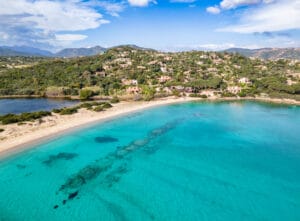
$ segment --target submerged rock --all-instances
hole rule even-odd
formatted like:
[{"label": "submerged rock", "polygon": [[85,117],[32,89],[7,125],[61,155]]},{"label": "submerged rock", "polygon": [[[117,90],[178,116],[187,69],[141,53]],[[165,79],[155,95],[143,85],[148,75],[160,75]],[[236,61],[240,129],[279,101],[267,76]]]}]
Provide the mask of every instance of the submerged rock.
[{"label": "submerged rock", "polygon": [[70,193],[68,197],[68,200],[70,200],[74,198],[78,195],[79,191],[75,191],[77,192]]},{"label": "submerged rock", "polygon": [[96,137],[95,140],[97,143],[107,143],[114,142],[118,142],[118,139],[110,136],[102,136],[102,137],[100,136],[98,137]]},{"label": "submerged rock", "polygon": [[74,153],[68,153],[62,152],[56,155],[50,155],[47,160],[43,161],[43,164],[50,166],[54,163],[59,160],[70,160],[76,157],[78,157],[78,154]]}]

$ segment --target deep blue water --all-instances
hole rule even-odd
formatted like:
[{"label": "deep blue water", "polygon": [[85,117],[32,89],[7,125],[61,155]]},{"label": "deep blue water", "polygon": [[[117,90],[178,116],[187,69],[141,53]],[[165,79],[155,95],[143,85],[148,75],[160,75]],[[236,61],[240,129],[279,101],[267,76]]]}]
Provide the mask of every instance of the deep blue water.
[{"label": "deep blue water", "polygon": [[269,105],[251,102],[222,102],[218,103],[191,103],[166,106],[137,113],[62,136],[14,156],[0,161],[0,221],[59,220],[71,221],[82,220],[161,220],[192,220],[242,220],[299,221],[300,215],[300,107]]},{"label": "deep blue water", "polygon": [[49,111],[56,108],[61,108],[73,105],[77,103],[77,101],[58,99],[35,98],[31,99],[21,98],[22,99],[17,98],[15,99],[0,99],[0,115],[11,113],[17,114],[25,112],[32,112],[44,110],[45,111]]}]

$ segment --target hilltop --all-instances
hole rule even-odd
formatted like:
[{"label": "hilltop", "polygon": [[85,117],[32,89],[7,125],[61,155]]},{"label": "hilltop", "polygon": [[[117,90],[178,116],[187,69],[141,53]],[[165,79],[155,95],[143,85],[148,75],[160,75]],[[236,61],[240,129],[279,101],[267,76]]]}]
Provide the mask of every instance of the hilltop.
[{"label": "hilltop", "polygon": [[109,96],[130,97],[134,99],[149,99],[171,95],[182,96],[186,95],[206,97],[215,96],[223,97],[266,96],[281,98],[290,98],[300,100],[300,62],[292,60],[282,60],[274,61],[268,60],[252,59],[236,54],[232,54],[225,52],[202,52],[198,51],[174,53],[167,53],[127,46],[120,46],[108,50],[100,55],[87,57],[64,59],[60,58],[39,60],[27,67],[21,68],[3,68],[0,74],[0,96],[28,95],[55,97],[80,96],[86,98],[93,96]]}]

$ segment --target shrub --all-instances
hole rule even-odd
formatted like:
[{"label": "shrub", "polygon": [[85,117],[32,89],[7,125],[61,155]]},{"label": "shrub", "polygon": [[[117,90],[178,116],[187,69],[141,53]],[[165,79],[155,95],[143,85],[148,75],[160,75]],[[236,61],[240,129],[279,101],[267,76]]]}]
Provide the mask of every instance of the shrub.
[{"label": "shrub", "polygon": [[0,116],[0,120],[2,123],[3,124],[7,124],[18,123],[26,121],[30,121],[42,118],[43,117],[52,115],[51,114],[51,112],[47,111],[39,111],[37,112],[33,112],[18,114],[5,114],[7,115]]},{"label": "shrub", "polygon": [[60,113],[62,109],[53,109],[52,112],[56,113]]},{"label": "shrub", "polygon": [[82,105],[81,103],[79,107],[81,108],[85,108],[89,109],[94,105],[91,103],[82,103]]},{"label": "shrub", "polygon": [[70,115],[78,112],[78,107],[75,107],[71,108],[65,108],[61,110],[60,114],[63,115]]},{"label": "shrub", "polygon": [[96,106],[93,110],[97,112],[103,111],[104,110],[102,106]]},{"label": "shrub", "polygon": [[116,103],[120,102],[119,98],[116,96],[115,96],[109,101],[112,103]]},{"label": "shrub", "polygon": [[110,103],[106,102],[102,104],[102,107],[105,108],[111,108],[112,106]]},{"label": "shrub", "polygon": [[86,100],[90,99],[93,95],[94,94],[92,90],[84,89],[80,91],[80,95],[79,96],[81,100]]}]

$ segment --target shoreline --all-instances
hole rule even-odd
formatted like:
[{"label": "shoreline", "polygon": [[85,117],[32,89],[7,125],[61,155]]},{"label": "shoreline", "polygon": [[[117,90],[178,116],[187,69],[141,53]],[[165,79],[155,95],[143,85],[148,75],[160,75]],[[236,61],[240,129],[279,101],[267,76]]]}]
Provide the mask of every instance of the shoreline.
[{"label": "shoreline", "polygon": [[103,112],[96,112],[80,109],[79,113],[64,116],[56,114],[55,115],[43,118],[43,123],[31,122],[21,125],[14,124],[1,126],[6,130],[0,134],[0,160],[28,149],[33,148],[39,144],[55,139],[67,134],[105,122],[140,111],[166,105],[196,101],[218,102],[227,101],[254,101],[268,103],[291,105],[295,105],[300,106],[300,102],[292,100],[282,99],[260,98],[251,98],[247,97],[241,98],[219,98],[215,97],[206,99],[187,97],[181,97],[177,98],[173,97],[166,97],[168,98],[163,98],[152,101],[124,101],[113,105],[113,107]]},{"label": "shoreline", "polygon": [[71,133],[86,128],[124,116],[137,112],[161,106],[201,100],[201,99],[184,97],[185,98],[173,98],[161,99],[147,102],[143,101],[139,102],[121,102],[113,105],[113,107],[103,112],[95,112],[82,109],[77,114],[61,116],[63,115],[54,114],[51,116],[43,118],[45,121],[44,123],[35,125],[30,123],[23,125],[19,125],[13,124],[4,126],[5,131],[1,133],[7,133],[6,130],[13,130],[17,127],[20,131],[13,131],[6,139],[0,140],[0,160],[7,157],[18,153],[42,143],[52,140],[66,134]]}]

